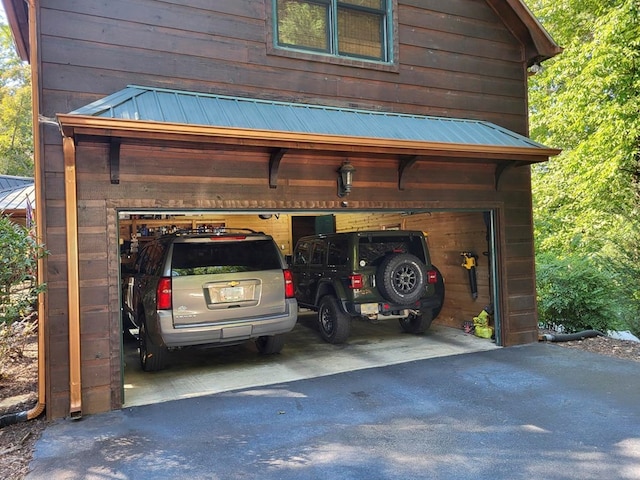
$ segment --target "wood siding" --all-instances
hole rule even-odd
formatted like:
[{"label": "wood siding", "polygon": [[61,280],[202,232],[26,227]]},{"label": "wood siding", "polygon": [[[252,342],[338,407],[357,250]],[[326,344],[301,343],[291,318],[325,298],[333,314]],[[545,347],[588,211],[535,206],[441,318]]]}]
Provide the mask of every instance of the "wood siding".
[{"label": "wood siding", "polygon": [[[398,63],[392,69],[368,68],[362,64],[311,60],[275,51],[268,45],[269,0],[113,1],[41,0],[38,4],[38,40],[40,48],[40,103],[42,116],[54,118],[133,84],[339,106],[488,120],[520,133],[527,134],[526,74],[522,47],[490,7],[481,0],[399,0],[397,11]],[[285,156],[280,166],[277,189],[268,188],[268,152],[257,148],[176,148],[169,145],[122,145],[119,184],[111,184],[106,144],[79,142],[77,149],[83,411],[91,414],[122,406],[117,212],[121,210],[145,208],[239,212],[280,211],[292,215],[296,212],[357,212],[362,214],[413,210],[495,210],[498,218],[498,250],[502,284],[503,340],[506,345],[535,341],[537,330],[529,168],[512,168],[503,175],[500,190],[495,189],[495,165],[478,159],[452,162],[438,159],[418,162],[411,169],[403,192],[398,189],[397,158],[350,156],[357,171],[354,188],[344,208],[336,195],[336,171],[344,158],[311,152]],[[47,415],[52,419],[69,414],[69,367],[64,164],[59,130],[54,126],[42,124],[42,171],[45,212],[43,239],[52,254],[46,259],[47,365]],[[468,235],[479,235],[477,217],[434,215],[433,229],[446,240],[447,249],[436,253],[457,279],[451,282],[452,292],[467,296],[458,250],[470,242],[446,237],[453,231],[469,225]],[[447,297],[447,307],[453,325],[479,308],[457,309],[454,296]],[[484,272],[479,277],[484,301],[487,289]]]}]

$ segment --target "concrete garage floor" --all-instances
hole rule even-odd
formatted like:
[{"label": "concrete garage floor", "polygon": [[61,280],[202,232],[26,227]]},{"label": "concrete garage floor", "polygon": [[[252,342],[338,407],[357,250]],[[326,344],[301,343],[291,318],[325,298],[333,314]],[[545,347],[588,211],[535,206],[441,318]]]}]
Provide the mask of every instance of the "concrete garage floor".
[{"label": "concrete garage floor", "polygon": [[396,320],[374,324],[364,321],[354,321],[348,344],[332,345],[321,340],[316,324],[316,313],[302,310],[297,324],[293,331],[287,335],[287,344],[279,355],[263,356],[258,354],[253,342],[231,347],[219,348],[188,348],[171,352],[166,369],[159,372],[146,373],[140,369],[136,344],[132,341],[124,343],[124,406],[128,407],[151,404],[265,385],[319,377],[344,372],[397,364],[410,361],[497,349],[493,341],[466,334],[461,330],[435,324],[423,335],[419,336],[403,333]]}]

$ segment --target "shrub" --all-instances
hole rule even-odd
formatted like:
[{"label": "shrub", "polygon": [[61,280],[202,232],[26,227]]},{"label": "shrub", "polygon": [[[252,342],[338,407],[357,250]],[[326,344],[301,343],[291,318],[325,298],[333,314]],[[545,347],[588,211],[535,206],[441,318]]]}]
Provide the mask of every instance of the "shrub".
[{"label": "shrub", "polygon": [[42,246],[38,244],[30,233],[25,227],[11,222],[9,217],[0,214],[0,325],[7,326],[27,316],[33,310],[36,303],[38,294],[44,289],[45,285],[38,285],[36,276],[38,259],[47,253]]},{"label": "shrub", "polygon": [[562,326],[566,332],[574,332],[589,329],[603,331],[619,329],[626,302],[616,293],[620,291],[616,284],[616,274],[606,267],[607,263],[596,259],[573,256],[559,258],[550,252],[536,256],[538,305],[539,321],[544,326]]}]

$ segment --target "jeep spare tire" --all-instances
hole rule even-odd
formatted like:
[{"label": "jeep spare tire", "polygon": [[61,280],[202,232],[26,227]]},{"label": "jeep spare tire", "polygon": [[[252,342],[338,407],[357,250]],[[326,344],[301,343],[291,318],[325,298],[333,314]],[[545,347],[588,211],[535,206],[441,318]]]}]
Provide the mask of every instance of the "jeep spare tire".
[{"label": "jeep spare tire", "polygon": [[380,264],[376,273],[376,279],[378,288],[384,297],[389,301],[393,303],[408,305],[413,303],[420,299],[425,292],[426,282],[426,267],[420,259],[414,255],[406,253],[388,255]]}]

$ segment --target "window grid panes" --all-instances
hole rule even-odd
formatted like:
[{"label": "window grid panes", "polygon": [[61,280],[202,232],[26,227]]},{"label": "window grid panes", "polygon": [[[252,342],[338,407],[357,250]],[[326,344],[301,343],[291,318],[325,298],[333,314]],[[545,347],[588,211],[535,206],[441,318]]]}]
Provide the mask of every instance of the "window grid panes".
[{"label": "window grid panes", "polygon": [[309,51],[314,51],[338,56],[368,59],[388,62],[389,54],[388,22],[387,0],[276,0],[276,42],[279,46]]}]

